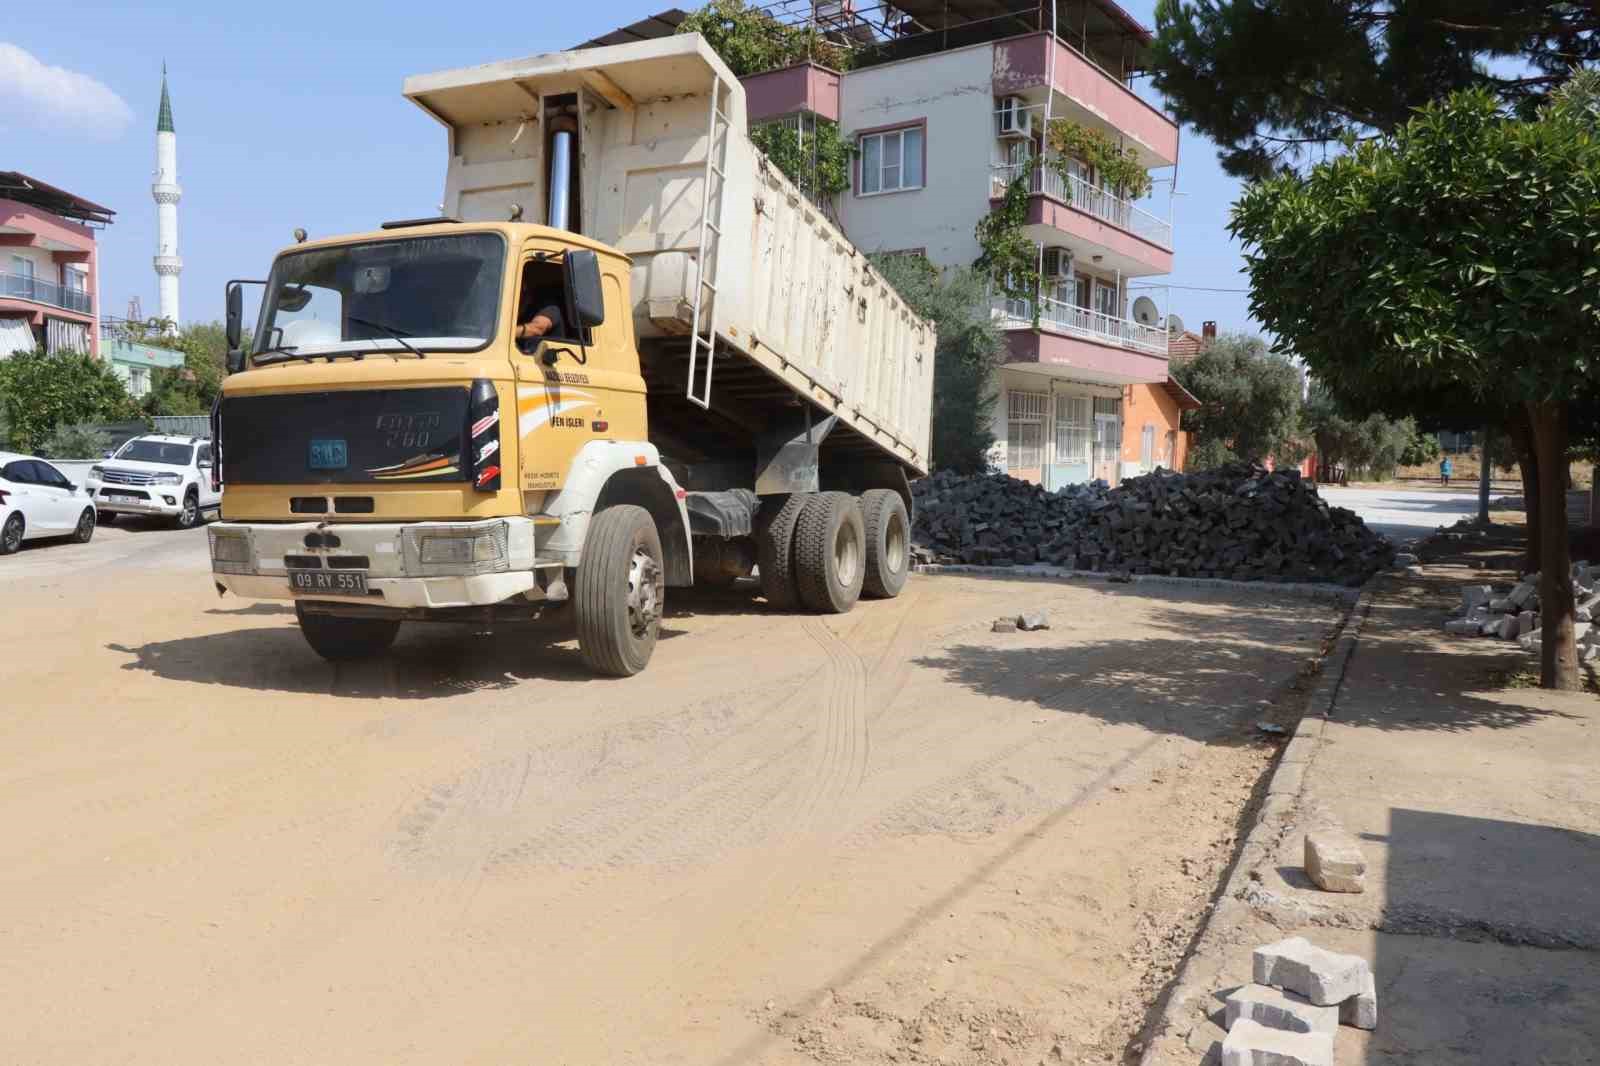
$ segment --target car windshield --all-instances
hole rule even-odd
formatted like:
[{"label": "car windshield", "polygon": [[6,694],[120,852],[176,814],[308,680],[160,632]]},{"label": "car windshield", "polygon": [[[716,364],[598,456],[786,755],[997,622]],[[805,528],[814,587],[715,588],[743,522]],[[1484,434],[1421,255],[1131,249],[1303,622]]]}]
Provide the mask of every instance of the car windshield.
[{"label": "car windshield", "polygon": [[193,449],[191,445],[136,439],[128,442],[115,457],[119,459],[182,466],[189,465],[193,455]]},{"label": "car windshield", "polygon": [[277,260],[269,280],[253,351],[264,354],[262,361],[348,352],[427,350],[473,350],[485,346],[495,333],[505,250],[502,236],[490,232],[468,234],[403,238],[286,253]]}]

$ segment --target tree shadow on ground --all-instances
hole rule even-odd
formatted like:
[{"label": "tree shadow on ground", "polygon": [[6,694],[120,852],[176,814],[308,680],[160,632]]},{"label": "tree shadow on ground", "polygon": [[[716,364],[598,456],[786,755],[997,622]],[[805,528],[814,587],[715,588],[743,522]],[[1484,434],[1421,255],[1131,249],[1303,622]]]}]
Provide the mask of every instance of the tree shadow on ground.
[{"label": "tree shadow on ground", "polygon": [[1052,617],[1050,634],[991,634],[912,660],[916,665],[941,672],[947,682],[986,696],[1030,704],[1047,711],[1088,716],[1206,742],[1255,735],[1254,720],[1297,715],[1317,653],[1330,636],[1335,618],[1333,608],[1304,601],[1240,603],[1235,596],[1160,596],[1156,602],[1126,586],[1090,587],[1108,598],[1143,600],[1148,614],[1139,621],[1144,636],[1134,639],[1098,639],[1092,636],[1098,607],[1077,618]]}]

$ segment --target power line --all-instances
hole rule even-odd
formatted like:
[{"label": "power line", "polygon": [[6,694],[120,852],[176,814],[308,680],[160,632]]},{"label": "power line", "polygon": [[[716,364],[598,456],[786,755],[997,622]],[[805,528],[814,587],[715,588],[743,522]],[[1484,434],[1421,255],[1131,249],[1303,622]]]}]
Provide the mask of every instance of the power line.
[{"label": "power line", "polygon": [[1248,293],[1250,289],[1238,288],[1220,288],[1180,285],[1146,284],[1128,285],[1129,289],[1172,289],[1216,293]]}]

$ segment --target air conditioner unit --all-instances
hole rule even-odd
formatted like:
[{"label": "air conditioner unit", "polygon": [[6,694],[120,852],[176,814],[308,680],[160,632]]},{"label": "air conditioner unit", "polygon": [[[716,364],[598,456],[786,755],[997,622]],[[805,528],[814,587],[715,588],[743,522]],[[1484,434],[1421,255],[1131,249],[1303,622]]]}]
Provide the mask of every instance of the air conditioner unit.
[{"label": "air conditioner unit", "polygon": [[1063,281],[1067,279],[1070,273],[1073,254],[1070,249],[1062,247],[1045,247],[1043,255],[1043,265],[1042,276],[1045,281]]},{"label": "air conditioner unit", "polygon": [[1032,112],[1027,109],[1025,101],[1020,96],[1008,96],[1001,99],[997,115],[998,123],[998,136],[1002,138],[1030,138],[1032,133]]}]

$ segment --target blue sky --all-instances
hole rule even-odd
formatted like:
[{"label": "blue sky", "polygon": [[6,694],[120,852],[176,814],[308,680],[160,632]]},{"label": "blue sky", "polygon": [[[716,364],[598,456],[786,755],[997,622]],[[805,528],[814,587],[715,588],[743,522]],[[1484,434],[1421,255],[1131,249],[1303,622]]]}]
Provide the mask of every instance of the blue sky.
[{"label": "blue sky", "polygon": [[[181,186],[182,317],[186,322],[221,318],[223,283],[231,277],[260,277],[297,225],[319,235],[369,229],[386,219],[434,214],[443,190],[443,129],[399,95],[404,75],[556,50],[673,5],[670,0],[600,0],[589,4],[473,2],[440,4],[282,1],[265,5],[184,2],[155,6],[75,0],[12,6],[0,48],[0,129],[10,150],[4,164],[113,208],[118,220],[100,234],[103,310],[121,316],[131,295],[139,295],[146,316],[156,313],[154,204],[149,197],[162,60],[167,60],[178,141]],[[1211,143],[1185,129],[1181,145],[1172,285],[1243,289],[1240,256],[1224,229],[1238,184],[1221,173]],[[1216,319],[1224,330],[1249,326],[1244,294],[1173,290],[1171,306],[1196,333],[1203,319]],[[1155,0],[1123,0],[1129,11],[1150,27]],[[1165,185],[1158,185],[1156,211],[1165,215]]]}]

